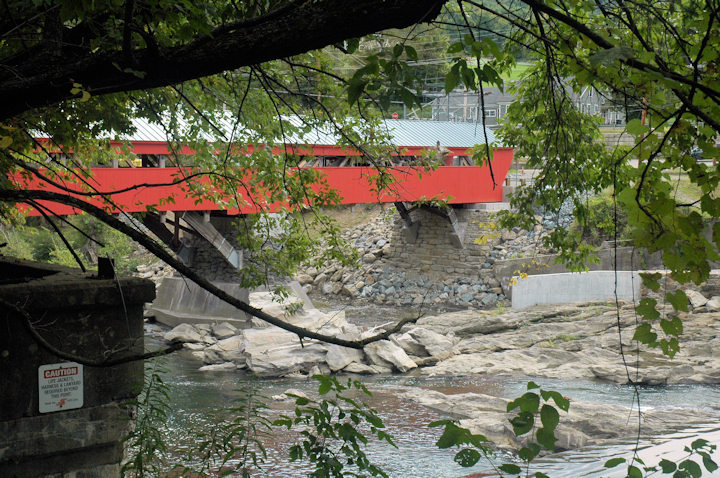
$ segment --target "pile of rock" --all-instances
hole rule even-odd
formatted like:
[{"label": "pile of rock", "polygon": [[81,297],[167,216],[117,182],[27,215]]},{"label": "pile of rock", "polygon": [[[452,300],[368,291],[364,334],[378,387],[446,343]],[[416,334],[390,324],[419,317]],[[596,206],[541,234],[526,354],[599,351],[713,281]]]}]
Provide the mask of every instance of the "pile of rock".
[{"label": "pile of rock", "polygon": [[550,252],[543,244],[543,238],[547,236],[554,228],[550,228],[543,225],[547,222],[539,215],[535,220],[539,223],[534,227],[532,231],[526,231],[518,227],[508,230],[501,231],[501,242],[494,248],[496,252],[492,265],[496,261],[516,258],[529,257]]},{"label": "pile of rock", "polygon": [[159,260],[149,264],[141,264],[136,267],[136,272],[135,276],[153,281],[157,287],[164,278],[172,276],[174,273],[174,269],[162,261]]},{"label": "pile of rock", "polygon": [[[259,376],[282,376],[336,372],[364,374],[407,372],[421,364],[434,363],[452,353],[453,340],[418,326],[390,340],[382,340],[369,344],[362,350],[354,349],[305,339],[301,341],[296,334],[254,319],[253,327],[241,330],[228,323],[211,324],[180,324],[163,336],[168,342],[182,341],[194,357],[205,364],[200,370],[222,370],[227,371],[246,369]],[[314,308],[306,307],[298,308],[301,304],[291,298],[280,300],[265,292],[257,292],[250,295],[252,305],[276,317],[283,317],[288,322],[323,334],[351,340],[366,338],[382,332],[382,328],[363,328],[347,322],[343,313],[324,313]]]},{"label": "pile of rock", "polygon": [[[456,253],[459,259],[455,260],[442,248],[453,249],[452,245],[437,240],[438,244],[407,245],[394,243],[403,237],[398,231],[404,227],[397,213],[390,210],[378,216],[367,223],[345,232],[344,237],[358,252],[360,259],[359,267],[346,266],[333,262],[322,268],[308,267],[301,271],[295,278],[311,296],[350,299],[355,303],[366,303],[402,307],[412,306],[423,307],[438,305],[466,308],[491,308],[506,299],[502,289],[492,270],[493,265],[498,261],[514,257],[524,257],[546,252],[541,240],[549,232],[539,224],[534,231],[524,231],[518,228],[508,231],[492,231],[486,234],[491,240],[481,245],[470,243],[465,251]],[[438,263],[437,267],[411,259],[403,259],[407,249],[424,248],[432,249],[427,253]],[[426,228],[422,234],[433,234]],[[472,262],[461,263],[463,257]]]},{"label": "pile of rock", "polygon": [[[260,376],[286,376],[295,374],[340,373],[372,374],[410,371],[422,366],[420,373],[430,375],[503,374],[520,374],[538,377],[596,379],[625,384],[630,376],[637,382],[654,385],[674,383],[720,383],[720,321],[716,312],[710,310],[720,302],[720,297],[695,306],[691,313],[677,313],[683,322],[680,352],[671,360],[658,349],[643,348],[638,359],[628,360],[628,370],[623,365],[622,353],[631,354],[635,349],[631,339],[636,326],[636,315],[632,304],[623,304],[619,310],[612,304],[571,304],[560,306],[539,306],[523,310],[495,311],[464,310],[423,317],[386,339],[368,344],[361,350],[326,344],[306,339],[301,342],[297,335],[273,326],[255,323],[252,328],[239,330],[229,324],[207,325],[181,325],[164,335],[167,340],[182,340],[197,359],[205,364],[204,370],[227,370],[246,369]],[[268,295],[253,294],[251,301],[256,306],[291,323],[332,336],[355,341],[376,335],[388,324],[370,329],[348,323],[343,313],[327,314],[308,307],[292,315],[288,313],[290,302],[274,303]],[[621,327],[624,349],[618,342],[618,323]],[[686,293],[694,302],[699,297],[689,289]],[[662,314],[675,314],[670,308],[660,310]]]}]

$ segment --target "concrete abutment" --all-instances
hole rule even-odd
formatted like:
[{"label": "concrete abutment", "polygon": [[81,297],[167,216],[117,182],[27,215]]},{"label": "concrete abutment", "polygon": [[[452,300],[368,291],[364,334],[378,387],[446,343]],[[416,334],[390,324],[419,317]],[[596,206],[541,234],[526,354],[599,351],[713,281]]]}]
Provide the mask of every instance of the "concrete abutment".
[{"label": "concrete abutment", "polygon": [[[122,441],[129,431],[134,408],[127,403],[139,393],[143,378],[143,361],[135,361],[110,367],[102,367],[78,364],[73,358],[78,356],[91,361],[118,359],[141,354],[144,348],[143,305],[155,297],[154,283],[138,278],[101,279],[71,269],[0,258],[0,328],[0,375],[2,383],[0,398],[0,477],[63,477],[106,478],[119,476],[124,449]],[[30,332],[30,326],[51,347],[64,353],[59,355],[45,347]]]}]

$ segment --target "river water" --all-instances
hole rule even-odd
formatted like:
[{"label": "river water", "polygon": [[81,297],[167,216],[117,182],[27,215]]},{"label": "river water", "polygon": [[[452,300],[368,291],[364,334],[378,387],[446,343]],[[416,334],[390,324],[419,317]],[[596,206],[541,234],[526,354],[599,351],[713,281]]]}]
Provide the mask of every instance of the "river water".
[{"label": "river water", "polygon": [[[361,379],[374,394],[367,402],[378,410],[398,448],[371,441],[366,449],[372,461],[380,466],[393,477],[421,477],[456,478],[472,476],[497,476],[486,461],[470,469],[462,468],[453,462],[454,450],[439,450],[435,445],[440,433],[439,428],[429,429],[427,423],[446,417],[400,397],[401,392],[411,387],[422,387],[446,393],[474,392],[509,398],[517,397],[525,391],[525,383],[532,377],[476,377],[440,378],[393,375]],[[241,395],[237,389],[249,383],[249,378],[238,373],[197,371],[198,363],[182,351],[166,361],[164,378],[170,389],[170,414],[167,421],[172,453],[178,461],[187,460],[185,454],[200,433],[206,433],[218,426],[218,414],[232,406],[234,399]],[[555,477],[609,477],[622,476],[621,467],[607,471],[602,466],[608,458],[620,456],[630,457],[635,444],[631,436],[628,440],[598,447],[592,447],[555,454],[538,459],[530,468]],[[641,389],[642,407],[686,408],[713,409],[720,405],[720,388],[716,386],[678,385],[662,387],[646,387]],[[649,464],[656,464],[661,457],[677,460],[683,456],[682,449],[699,436],[715,444],[720,443],[720,423],[709,424],[640,442],[640,456]],[[631,406],[633,392],[630,387],[584,381],[565,381],[550,379],[534,379],[541,387],[558,391],[572,399]],[[263,471],[253,476],[282,477],[306,476],[307,466],[288,462],[288,450],[297,436],[276,428],[264,441],[269,455]],[[317,390],[317,381],[302,379],[264,379],[253,382],[266,397],[280,394],[291,387],[311,394]],[[292,410],[292,402],[269,401],[271,419]],[[506,452],[498,452],[496,464],[513,461],[514,457]],[[713,457],[720,463],[720,454]]]}]

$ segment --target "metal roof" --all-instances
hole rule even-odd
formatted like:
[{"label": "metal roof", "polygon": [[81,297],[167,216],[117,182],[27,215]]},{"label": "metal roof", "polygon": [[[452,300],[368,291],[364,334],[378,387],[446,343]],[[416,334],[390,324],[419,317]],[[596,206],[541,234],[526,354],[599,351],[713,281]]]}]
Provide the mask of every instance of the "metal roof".
[{"label": "metal roof", "polygon": [[[399,147],[434,147],[439,142],[442,147],[469,148],[477,144],[482,144],[486,142],[482,129],[482,125],[473,123],[424,120],[398,120],[389,119],[381,121],[380,128],[387,131],[393,145]],[[156,123],[143,118],[137,118],[132,121],[136,131],[130,134],[108,134],[109,139],[138,142],[146,141],[155,142],[168,142],[168,136],[164,127]],[[333,146],[339,143],[339,137],[333,125],[327,124],[321,127],[315,127],[303,134],[290,134],[287,138],[277,140],[279,143],[325,145]],[[211,135],[206,133],[201,134],[208,141],[226,141],[232,136],[235,141],[247,139],[247,131],[240,125],[233,133],[234,121],[229,116],[215,121],[215,125],[224,133]],[[488,143],[500,146],[491,130],[486,129]],[[288,122],[296,126],[302,126],[302,119],[298,117],[287,117]],[[188,131],[191,126],[179,119],[179,131]]]},{"label": "metal roof", "polygon": [[441,146],[469,148],[477,144],[485,143],[499,145],[495,136],[492,131],[486,128],[487,142],[483,133],[483,128],[481,124],[462,122],[455,122],[424,120],[384,120],[392,135],[394,145],[411,147],[416,146],[426,147],[435,146],[439,142]]}]

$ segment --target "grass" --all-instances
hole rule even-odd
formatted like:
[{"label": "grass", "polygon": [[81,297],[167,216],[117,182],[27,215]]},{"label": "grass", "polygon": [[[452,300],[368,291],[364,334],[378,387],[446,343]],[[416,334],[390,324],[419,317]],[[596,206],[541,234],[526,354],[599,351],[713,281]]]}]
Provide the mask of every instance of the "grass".
[{"label": "grass", "polygon": [[[669,174],[675,188],[676,194],[675,200],[680,203],[693,203],[699,200],[702,194],[701,188],[690,181],[686,173],[676,171]],[[720,195],[720,188],[718,188],[712,196],[717,197]]]},{"label": "grass", "polygon": [[506,81],[514,81],[522,78],[524,75],[533,65],[532,63],[520,63],[515,65],[515,66],[510,72],[503,75],[503,79]]}]

